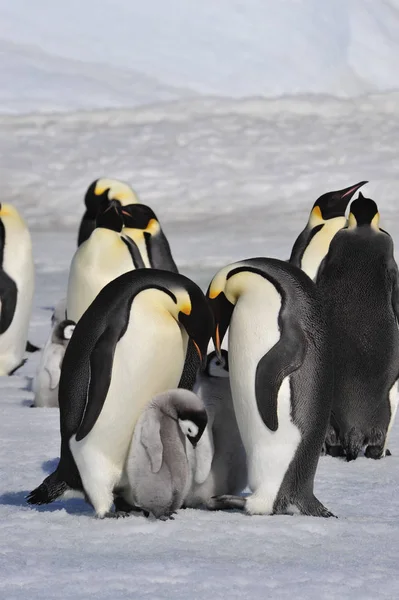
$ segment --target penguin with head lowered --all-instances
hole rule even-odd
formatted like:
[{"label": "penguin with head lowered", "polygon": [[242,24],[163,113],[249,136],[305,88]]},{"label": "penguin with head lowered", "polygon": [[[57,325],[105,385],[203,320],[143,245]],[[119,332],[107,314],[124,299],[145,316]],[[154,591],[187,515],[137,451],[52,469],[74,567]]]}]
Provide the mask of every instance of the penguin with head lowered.
[{"label": "penguin with head lowered", "polygon": [[149,207],[143,204],[132,204],[128,206],[124,206],[121,210],[124,222],[123,235],[128,237],[134,241],[140,252],[145,267],[152,268],[163,269],[177,273],[178,270],[172,256],[169,243],[153,210]]},{"label": "penguin with head lowered", "polygon": [[189,279],[181,275],[154,269],[139,269],[121,275],[103,288],[78,322],[65,353],[61,371],[59,395],[61,434],[61,452],[58,467],[28,498],[30,504],[49,503],[71,490],[83,492],[99,517],[109,515],[115,493],[123,497],[128,484],[124,469],[137,420],[144,409],[156,394],[177,387],[184,367],[188,338],[192,339],[200,355],[205,353],[213,328],[213,320],[207,301],[199,287]]},{"label": "penguin with head lowered", "polygon": [[317,287],[302,270],[286,262],[270,258],[254,258],[232,264],[220,270],[211,283],[207,294],[214,313],[215,323],[214,342],[218,352],[228,326],[229,369],[231,389],[236,418],[247,457],[249,486],[253,494],[245,498],[225,494],[214,499],[213,508],[243,508],[250,514],[269,514],[284,513],[293,505],[304,515],[327,517],[333,516],[313,494],[314,478],[331,408],[333,376],[331,354],[328,342],[326,316]]},{"label": "penguin with head lowered", "polygon": [[190,483],[190,468],[186,448],[186,439],[190,447],[195,447],[201,438],[207,423],[207,413],[204,405],[197,395],[190,391],[181,389],[174,389],[156,395],[146,407],[138,420],[135,428],[127,462],[126,469],[129,485],[124,497],[130,504],[163,520],[170,518],[182,505]]},{"label": "penguin with head lowered", "polygon": [[213,506],[213,497],[225,494],[238,494],[246,487],[248,479],[245,450],[243,446],[234,410],[230,387],[228,353],[225,349],[221,349],[219,358],[214,350],[208,355],[205,371],[198,374],[194,390],[204,402],[208,416],[208,423],[203,435],[195,448],[188,446],[187,451],[192,469],[192,481],[184,503],[185,507]]},{"label": "penguin with head lowered", "polygon": [[317,284],[323,296],[331,327],[330,344],[333,350],[334,386],[331,425],[326,440],[327,453],[335,455],[345,455],[348,461],[355,459],[364,447],[367,458],[381,458],[386,452],[386,446],[397,408],[397,382],[399,375],[399,286],[398,269],[394,257],[394,250],[392,238],[379,227],[379,215],[376,202],[361,195],[352,203],[348,220],[348,227],[338,232],[331,243],[329,251],[319,270]]},{"label": "penguin with head lowered", "polygon": [[139,250],[133,241],[129,238],[121,236],[123,221],[119,202],[112,200],[104,200],[101,204],[96,220],[96,227],[87,240],[78,247],[72,260],[69,275],[67,293],[67,318],[77,322],[101,289],[108,283],[123,273],[136,268],[143,268],[144,266]]},{"label": "penguin with head lowered", "polygon": [[15,207],[9,204],[1,203],[0,208],[0,361],[0,376],[9,375],[24,364],[24,350],[34,348],[27,342],[29,323],[32,307],[34,288],[34,268],[31,239],[28,228]]},{"label": "penguin with head lowered", "polygon": [[82,218],[78,235],[78,246],[88,239],[96,226],[96,217],[101,203],[105,200],[118,202],[121,206],[134,203],[139,201],[136,194],[129,185],[121,181],[114,179],[102,178],[94,181],[87,190],[85,197],[86,210]]},{"label": "penguin with head lowered", "polygon": [[311,279],[315,280],[320,264],[327,253],[331,242],[336,233],[346,225],[346,221],[345,212],[350,201],[357,190],[368,182],[363,181],[342,190],[327,193],[321,196],[315,201],[306,226],[294,243],[289,261],[291,263],[305,271]]}]

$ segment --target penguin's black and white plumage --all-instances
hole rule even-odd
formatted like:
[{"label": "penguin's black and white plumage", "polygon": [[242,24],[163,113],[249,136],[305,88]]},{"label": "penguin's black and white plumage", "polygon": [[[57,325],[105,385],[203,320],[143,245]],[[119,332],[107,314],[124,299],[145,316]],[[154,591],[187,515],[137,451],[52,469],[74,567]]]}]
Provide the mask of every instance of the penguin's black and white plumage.
[{"label": "penguin's black and white plumage", "polygon": [[87,240],[78,247],[72,260],[69,275],[67,293],[67,316],[76,323],[101,289],[108,283],[120,275],[135,268],[142,268],[144,265],[137,247],[131,239],[122,237],[123,220],[119,203],[114,200],[103,200],[96,218],[96,227]]},{"label": "penguin's black and white plumage", "polygon": [[317,287],[302,270],[286,262],[269,258],[254,258],[231,264],[217,273],[207,291],[215,318],[214,342],[218,350],[229,325],[228,343],[230,382],[235,412],[247,458],[249,486],[253,494],[246,499],[227,495],[215,499],[213,508],[243,507],[250,514],[285,513],[293,504],[302,514],[327,517],[332,515],[313,494],[314,477],[330,414],[332,395],[332,360],[328,343],[326,317]]},{"label": "penguin's black and white plumage", "polygon": [[34,266],[30,233],[24,221],[19,214],[16,208],[9,204],[1,203],[0,208],[0,349],[0,376],[10,375],[24,363],[24,354],[27,347],[28,330],[32,307],[34,288]]},{"label": "penguin's black and white plumage", "polygon": [[131,204],[133,205],[123,207],[121,211],[124,221],[123,235],[132,239],[138,247],[144,263],[144,267],[151,268],[163,269],[177,273],[178,270],[173,259],[169,243],[153,210],[149,207],[143,204]]},{"label": "penguin's black and white plumage", "polygon": [[317,283],[322,294],[331,324],[331,344],[334,355],[334,389],[331,424],[326,440],[327,452],[334,455],[345,455],[348,461],[355,459],[364,447],[367,457],[376,458],[384,457],[389,432],[393,423],[397,407],[397,382],[399,375],[399,288],[398,269],[394,257],[393,241],[387,233],[379,228],[379,214],[376,202],[362,196],[352,203],[347,227],[337,234],[332,242],[328,253],[320,268]]},{"label": "penguin's black and white plumage", "polygon": [[190,447],[195,447],[201,438],[207,423],[207,414],[204,404],[197,395],[190,391],[181,389],[175,389],[156,395],[142,413],[136,424],[126,466],[127,477],[129,484],[124,499],[132,505],[161,519],[167,519],[182,506],[190,484],[190,468],[186,448],[186,439]]},{"label": "penguin's black and white plumage", "polygon": [[72,335],[76,323],[66,319],[55,323],[51,331],[48,339],[43,349],[40,361],[33,384],[34,398],[33,406],[40,407],[58,407],[58,389],[62,362],[66,348]]},{"label": "penguin's black and white plumage", "polygon": [[119,203],[121,206],[135,203],[139,201],[137,195],[128,184],[115,179],[103,178],[94,181],[87,190],[84,201],[85,201],[86,210],[82,218],[78,235],[78,246],[88,239],[96,226],[96,219],[99,208],[101,204],[104,200],[113,200]]},{"label": "penguin's black and white plumage", "polygon": [[228,353],[225,349],[221,349],[219,358],[215,351],[208,354],[206,369],[198,375],[194,390],[204,403],[208,414],[208,423],[204,433],[196,448],[192,448],[188,445],[187,451],[192,469],[192,482],[184,503],[185,507],[212,506],[212,497],[227,494],[239,494],[247,485],[248,479],[245,450],[241,438],[236,419],[230,387]]},{"label": "penguin's black and white plumage", "polygon": [[291,263],[305,271],[310,278],[315,281],[320,264],[327,253],[332,239],[339,230],[346,226],[346,221],[345,212],[350,201],[357,190],[368,182],[363,181],[344,189],[327,193],[321,196],[315,201],[306,226],[294,243],[289,261]]},{"label": "penguin's black and white plumage", "polygon": [[122,494],[127,482],[123,480],[123,471],[137,420],[145,407],[156,394],[177,387],[182,374],[189,336],[193,341],[200,355],[204,355],[213,329],[213,319],[206,298],[198,286],[189,279],[181,275],[154,269],[140,269],[126,273],[112,281],[99,293],[77,324],[64,356],[59,387],[59,397],[61,432],[61,451],[59,466],[29,497],[28,502],[34,504],[49,503],[70,489],[84,492],[100,518],[109,513],[113,500],[113,492],[117,489]]}]

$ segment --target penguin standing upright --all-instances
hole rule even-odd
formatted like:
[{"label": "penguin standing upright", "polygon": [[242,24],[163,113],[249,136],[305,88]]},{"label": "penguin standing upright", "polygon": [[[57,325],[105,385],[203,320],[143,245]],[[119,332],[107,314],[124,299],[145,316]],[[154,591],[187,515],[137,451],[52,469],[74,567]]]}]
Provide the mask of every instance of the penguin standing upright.
[{"label": "penguin standing upright", "polygon": [[348,461],[356,459],[363,446],[367,457],[380,458],[385,454],[388,435],[393,423],[397,407],[397,382],[399,375],[399,280],[392,239],[387,233],[379,228],[379,215],[376,202],[361,195],[352,203],[347,228],[339,232],[331,243],[329,251],[320,268],[317,283],[328,311],[331,328],[330,338],[334,356],[334,389],[330,428],[326,440],[327,452],[336,455],[345,455]]},{"label": "penguin standing upright", "polygon": [[182,505],[190,483],[190,468],[186,448],[185,439],[191,447],[195,447],[201,438],[207,423],[207,413],[204,405],[197,395],[190,391],[179,389],[175,389],[156,395],[146,407],[137,422],[129,452],[126,468],[129,485],[128,499],[130,504],[152,514],[157,518],[164,520],[170,518]]},{"label": "penguin standing upright", "polygon": [[104,200],[112,200],[117,201],[120,205],[131,204],[139,201],[136,194],[129,185],[121,181],[114,179],[102,178],[94,181],[87,190],[85,197],[86,210],[82,218],[78,235],[78,246],[88,239],[96,226],[96,219],[99,208],[101,204]]},{"label": "penguin standing upright", "polygon": [[172,256],[169,243],[165,235],[155,214],[151,208],[142,204],[133,204],[128,206],[124,206],[121,211],[124,221],[123,235],[130,237],[138,247],[144,263],[145,267],[152,268],[163,269],[177,273],[178,270]]},{"label": "penguin standing upright", "polygon": [[336,233],[346,225],[345,211],[350,201],[357,190],[368,182],[363,181],[342,190],[330,192],[321,196],[315,201],[306,226],[294,243],[289,261],[291,263],[305,271],[311,279],[315,280],[319,266],[328,251],[329,246]]},{"label": "penguin standing upright", "polygon": [[205,352],[212,332],[213,320],[207,301],[199,287],[185,276],[154,269],[140,269],[126,273],[110,282],[97,296],[77,324],[64,356],[59,387],[59,396],[61,435],[61,452],[59,466],[28,498],[29,503],[38,504],[51,502],[70,489],[84,492],[94,508],[97,516],[103,517],[109,513],[115,492],[122,496],[128,483],[124,475],[124,469],[136,422],[145,407],[156,394],[176,387],[182,374],[189,336],[193,339],[200,355]]},{"label": "penguin standing upright", "polygon": [[212,505],[212,497],[225,494],[238,494],[246,487],[248,479],[245,453],[237,423],[230,388],[228,354],[225,349],[221,349],[220,359],[213,350],[208,356],[205,371],[198,374],[194,390],[204,402],[208,416],[208,423],[204,433],[196,448],[188,448],[188,453],[193,473],[192,482],[184,503],[185,507],[195,507]]},{"label": "penguin standing upright", "polygon": [[77,322],[101,289],[113,279],[126,272],[135,268],[140,268],[144,267],[139,251],[132,240],[122,238],[120,234],[123,224],[119,202],[106,200],[102,202],[96,221],[97,226],[90,236],[76,251],[71,263],[68,282],[67,297],[67,318]]},{"label": "penguin standing upright", "polygon": [[269,514],[286,512],[290,505],[296,506],[302,514],[326,517],[333,516],[313,494],[314,477],[330,414],[333,375],[325,315],[317,287],[305,273],[293,265],[276,259],[266,258],[254,258],[231,264],[217,273],[207,291],[215,318],[214,342],[218,351],[229,324],[229,367],[231,388],[236,417],[247,456],[249,486],[253,493],[247,498],[226,495],[215,499],[213,508],[242,508],[251,514]]},{"label": "penguin standing upright", "polygon": [[0,354],[0,375],[8,375],[13,373],[18,367],[22,366],[24,353],[27,345],[28,330],[32,307],[34,288],[34,268],[31,239],[27,226],[14,206],[2,203],[0,207]]}]

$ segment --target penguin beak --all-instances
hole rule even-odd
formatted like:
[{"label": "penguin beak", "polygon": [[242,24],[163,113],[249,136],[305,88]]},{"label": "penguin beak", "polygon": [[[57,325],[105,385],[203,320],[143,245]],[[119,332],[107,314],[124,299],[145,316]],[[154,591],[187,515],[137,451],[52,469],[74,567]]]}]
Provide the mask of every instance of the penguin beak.
[{"label": "penguin beak", "polygon": [[195,340],[192,340],[195,348],[199,356],[202,365],[203,359],[203,358],[201,350],[197,343],[196,344]]},{"label": "penguin beak", "polygon": [[221,353],[221,345],[230,323],[232,314],[235,306],[227,299],[226,295],[222,292],[212,298],[209,297],[209,289],[208,292],[208,298],[210,306],[214,315],[215,323],[215,328],[212,336],[217,356],[220,361],[224,360]]}]

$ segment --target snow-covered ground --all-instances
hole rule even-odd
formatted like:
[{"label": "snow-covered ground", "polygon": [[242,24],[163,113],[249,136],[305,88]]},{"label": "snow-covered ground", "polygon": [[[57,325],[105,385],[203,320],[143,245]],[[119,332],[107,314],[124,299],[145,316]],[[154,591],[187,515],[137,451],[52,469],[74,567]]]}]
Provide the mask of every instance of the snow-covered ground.
[{"label": "snow-covered ground", "polygon": [[[104,174],[123,178],[135,185],[143,200],[154,207],[165,228],[181,270],[205,287],[216,270],[231,260],[258,255],[287,257],[296,234],[303,227],[313,200],[321,193],[370,178],[363,192],[379,202],[383,225],[398,239],[399,206],[397,200],[399,140],[399,96],[392,94],[359,100],[305,99],[231,101],[214,99],[186,101],[127,111],[3,118],[0,123],[2,197],[12,201],[26,217],[32,229],[37,273],[37,282],[30,340],[42,344],[47,336],[51,307],[64,294],[70,260],[75,248],[76,229],[82,210],[82,196],[91,180]],[[28,390],[39,356],[32,356],[17,375],[0,381],[0,597],[9,600],[61,599],[85,600],[92,595],[99,599],[204,599],[235,598],[367,599],[399,597],[397,558],[399,551],[399,426],[394,427],[390,446],[393,456],[377,463],[363,458],[349,464],[329,457],[321,458],[316,479],[316,494],[340,518],[325,520],[298,516],[250,517],[237,513],[214,513],[192,510],[180,511],[174,522],[150,522],[141,517],[115,521],[97,521],[84,501],[72,500],[38,508],[26,506],[24,498],[53,468],[59,452],[58,409],[31,409],[32,393]]]}]

